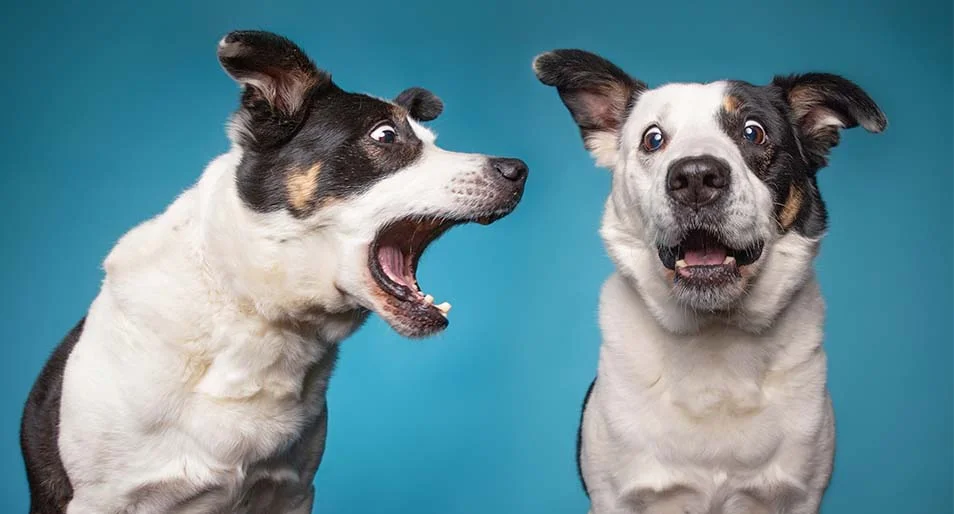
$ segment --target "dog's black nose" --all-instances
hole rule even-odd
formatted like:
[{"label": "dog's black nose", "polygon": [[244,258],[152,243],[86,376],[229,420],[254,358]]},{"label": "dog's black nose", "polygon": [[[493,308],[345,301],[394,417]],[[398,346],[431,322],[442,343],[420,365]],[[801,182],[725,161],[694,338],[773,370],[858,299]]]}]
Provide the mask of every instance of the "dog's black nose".
[{"label": "dog's black nose", "polygon": [[528,167],[525,162],[519,159],[509,158],[490,158],[490,165],[501,175],[505,178],[511,181],[522,181],[528,176]]},{"label": "dog's black nose", "polygon": [[670,196],[676,201],[688,207],[698,208],[718,200],[727,189],[730,182],[730,165],[722,159],[707,155],[705,156],[687,157],[676,160],[669,167],[667,178],[667,189]]}]

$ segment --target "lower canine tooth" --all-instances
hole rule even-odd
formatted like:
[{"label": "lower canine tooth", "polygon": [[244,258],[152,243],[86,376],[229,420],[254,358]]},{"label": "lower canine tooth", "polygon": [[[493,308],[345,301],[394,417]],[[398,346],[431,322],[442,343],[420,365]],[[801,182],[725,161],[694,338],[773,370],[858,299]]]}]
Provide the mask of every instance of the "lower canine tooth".
[{"label": "lower canine tooth", "polygon": [[685,260],[677,260],[675,264],[676,267],[679,268],[687,267],[688,265]]},{"label": "lower canine tooth", "polygon": [[434,298],[433,296],[428,294],[424,297],[424,301],[429,304],[433,304],[434,300]]},{"label": "lower canine tooth", "polygon": [[723,264],[726,265],[730,265],[735,264],[736,260],[734,256],[728,256],[724,259]]},{"label": "lower canine tooth", "polygon": [[447,302],[443,302],[443,303],[435,305],[436,308],[446,315],[450,310],[452,305]]}]

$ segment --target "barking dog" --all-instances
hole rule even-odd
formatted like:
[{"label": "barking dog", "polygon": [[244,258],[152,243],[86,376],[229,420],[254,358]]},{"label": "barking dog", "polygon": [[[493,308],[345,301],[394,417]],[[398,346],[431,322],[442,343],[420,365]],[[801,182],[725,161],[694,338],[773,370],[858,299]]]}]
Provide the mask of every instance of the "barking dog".
[{"label": "barking dog", "polygon": [[521,197],[528,169],[521,160],[448,152],[435,146],[435,136],[418,122],[433,120],[442,110],[442,102],[426,90],[412,87],[391,102],[343,91],[288,39],[264,32],[232,32],[221,41],[217,52],[224,69],[243,86],[241,105],[228,128],[233,149],[211,162],[196,185],[180,196],[164,213],[126,233],[106,259],[103,287],[86,315],[53,354],[30,395],[23,418],[21,442],[30,481],[32,513],[311,513],[314,492],[311,483],[323,455],[327,417],[324,394],[337,354],[336,344],[354,331],[373,310],[404,336],[423,337],[446,328],[449,303],[437,304],[419,288],[415,276],[418,260],[428,244],[454,225],[471,221],[490,223],[513,211]]},{"label": "barking dog", "polygon": [[860,125],[871,132],[882,132],[887,122],[879,107],[858,86],[838,76],[817,73],[777,78],[761,87],[739,81],[666,85],[652,90],[600,56],[577,50],[558,50],[538,56],[533,67],[542,83],[556,87],[598,165],[613,169],[612,189],[606,205],[601,235],[618,271],[603,286],[600,305],[602,341],[597,377],[585,401],[581,424],[579,460],[581,475],[595,514],[624,513],[682,514],[815,513],[831,475],[834,444],[834,418],[826,384],[826,358],[822,348],[823,302],[811,265],[826,227],[826,213],[815,177],[839,139],[839,130]]}]

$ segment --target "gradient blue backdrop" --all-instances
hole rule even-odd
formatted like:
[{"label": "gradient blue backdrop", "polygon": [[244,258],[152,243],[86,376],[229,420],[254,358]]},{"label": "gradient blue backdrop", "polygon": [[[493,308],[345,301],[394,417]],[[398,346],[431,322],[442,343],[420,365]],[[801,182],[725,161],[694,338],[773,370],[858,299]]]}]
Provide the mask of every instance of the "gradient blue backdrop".
[{"label": "gradient blue backdrop", "polygon": [[390,97],[412,84],[428,87],[445,99],[446,111],[434,124],[446,148],[520,156],[532,166],[525,200],[514,214],[491,228],[465,227],[452,232],[427,253],[420,277],[427,290],[454,304],[449,331],[422,343],[402,340],[375,318],[345,344],[331,389],[329,446],[320,472],[316,513],[585,513],[586,503],[575,476],[574,446],[580,400],[595,370],[599,341],[596,317],[598,289],[612,269],[596,233],[610,174],[593,167],[555,91],[537,83],[529,66],[534,54],[555,47],[581,47],[603,53],[646,82],[738,78],[763,83],[777,72],[833,70],[861,83],[883,107],[891,123],[883,136],[848,131],[820,179],[833,223],[817,265],[829,308],[827,335],[831,389],[839,418],[836,470],[825,513],[939,513],[952,511],[952,186],[952,3],[801,3],[797,8],[766,0],[717,6],[606,0],[589,5],[540,2],[307,2],[279,5],[222,0],[133,7],[132,2],[6,5],[0,17],[3,121],[0,125],[0,275],[3,336],[0,363],[0,512],[26,512],[27,489],[16,439],[21,403],[48,353],[84,311],[98,290],[101,260],[122,232],[159,211],[197,178],[206,162],[227,148],[223,122],[237,104],[238,89],[217,66],[214,45],[231,28],[266,28],[293,37],[346,88]]}]

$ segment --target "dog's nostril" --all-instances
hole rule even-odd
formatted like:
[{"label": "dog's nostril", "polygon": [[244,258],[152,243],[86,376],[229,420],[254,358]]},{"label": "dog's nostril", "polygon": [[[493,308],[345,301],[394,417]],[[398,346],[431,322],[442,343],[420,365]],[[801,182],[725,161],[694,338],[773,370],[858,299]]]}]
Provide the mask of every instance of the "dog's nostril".
[{"label": "dog's nostril", "polygon": [[718,173],[709,173],[704,176],[703,181],[704,185],[708,187],[715,188],[723,188],[727,186],[726,175]]},{"label": "dog's nostril", "polygon": [[724,160],[709,156],[699,156],[679,159],[675,161],[670,165],[667,177],[668,193],[673,199],[682,204],[696,208],[712,203],[720,197],[728,186],[730,181],[730,167]]},{"label": "dog's nostril", "polygon": [[494,170],[505,178],[512,181],[519,181],[525,179],[528,173],[528,166],[521,159],[505,158],[491,158],[490,163]]},{"label": "dog's nostril", "polygon": [[680,176],[675,176],[671,178],[669,186],[671,190],[675,190],[682,189],[686,188],[688,186],[688,182],[684,176],[678,175]]}]

